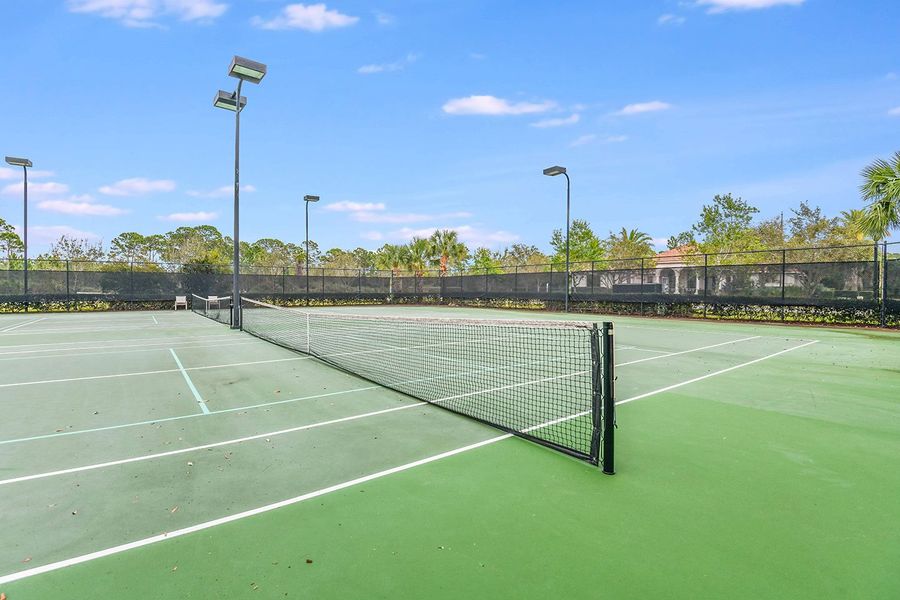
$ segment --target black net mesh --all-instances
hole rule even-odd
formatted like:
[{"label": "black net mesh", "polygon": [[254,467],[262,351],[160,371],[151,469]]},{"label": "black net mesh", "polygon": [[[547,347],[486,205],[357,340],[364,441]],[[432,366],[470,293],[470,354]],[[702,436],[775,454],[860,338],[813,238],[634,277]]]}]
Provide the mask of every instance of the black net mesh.
[{"label": "black net mesh", "polygon": [[216,296],[204,297],[193,294],[191,296],[191,310],[196,313],[221,323],[231,325],[232,321],[232,297],[220,297]]},{"label": "black net mesh", "polygon": [[611,373],[603,369],[595,324],[564,321],[504,321],[378,317],[282,308],[244,298],[242,302],[242,330],[287,348],[309,354],[328,364],[390,388],[579,457],[597,464],[600,427],[599,379]]}]

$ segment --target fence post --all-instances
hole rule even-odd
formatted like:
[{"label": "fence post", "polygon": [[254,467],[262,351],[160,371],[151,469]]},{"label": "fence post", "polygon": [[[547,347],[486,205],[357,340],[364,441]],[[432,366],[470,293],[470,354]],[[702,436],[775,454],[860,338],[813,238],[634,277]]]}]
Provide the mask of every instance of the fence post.
[{"label": "fence post", "polygon": [[282,296],[286,296],[286,277],[287,267],[283,265],[282,270]]},{"label": "fence post", "polygon": [[881,327],[887,327],[886,318],[887,286],[888,276],[888,254],[887,243],[886,239],[883,243],[882,260],[883,270],[882,268],[881,291],[881,304],[880,321]]},{"label": "fence post", "polygon": [[130,263],[130,298],[133,302],[135,298],[134,277],[134,264],[132,260]]},{"label": "fence post", "polygon": [[394,274],[393,267],[390,271],[389,278],[389,282],[388,297],[392,299],[393,293],[393,280]]},{"label": "fence post", "polygon": [[361,299],[362,295],[362,269],[358,269],[358,291],[357,300]]},{"label": "fence post", "polygon": [[549,280],[547,286],[547,300],[552,302],[553,296],[553,286],[552,288],[553,282],[553,263],[550,263]]},{"label": "fence post", "polygon": [[781,320],[784,321],[785,319],[785,298],[786,276],[786,249],[782,249],[781,277]]},{"label": "fence post", "polygon": [[324,268],[321,269],[322,274],[321,278],[322,288],[322,300],[324,301],[326,295],[325,290],[325,276],[326,278],[325,272],[326,272]]},{"label": "fence post", "polygon": [[68,259],[65,261],[66,267],[66,299],[67,311],[71,310],[70,285],[70,262]]},{"label": "fence post", "polygon": [[708,254],[704,254],[704,283],[703,300],[704,312],[703,314],[704,318],[707,318],[708,300]]},{"label": "fence post", "polygon": [[514,299],[518,299],[518,265],[515,265],[514,275],[513,296]]},{"label": "fence post", "polygon": [[486,266],[485,270],[484,279],[484,290],[483,297],[487,299],[488,291],[488,280],[489,270]]},{"label": "fence post", "polygon": [[879,290],[879,272],[880,268],[879,251],[878,244],[876,241],[873,246],[873,264],[874,268],[873,279],[873,301],[877,301],[876,299],[878,294],[877,290]]},{"label": "fence post", "polygon": [[596,269],[595,265],[595,261],[591,260],[591,299],[594,300],[595,286],[595,273]]},{"label": "fence post", "polygon": [[643,303],[644,288],[645,272],[645,259],[642,257],[640,260],[640,275],[639,290],[640,310],[640,314],[642,317],[644,312]]}]

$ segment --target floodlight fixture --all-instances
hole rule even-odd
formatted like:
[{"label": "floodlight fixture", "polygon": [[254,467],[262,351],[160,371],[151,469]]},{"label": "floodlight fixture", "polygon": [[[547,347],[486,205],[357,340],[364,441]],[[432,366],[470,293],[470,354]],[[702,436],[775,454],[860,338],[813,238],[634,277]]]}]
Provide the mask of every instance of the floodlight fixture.
[{"label": "floodlight fixture", "polygon": [[6,163],[12,166],[16,166],[28,168],[31,168],[33,165],[31,160],[24,158],[6,156],[5,159]]},{"label": "floodlight fixture", "polygon": [[252,83],[257,84],[263,79],[267,72],[267,68],[264,64],[238,56],[234,56],[229,69],[229,75]]},{"label": "floodlight fixture", "polygon": [[304,201],[309,202],[318,202],[320,199],[320,197],[315,195],[305,195],[304,197]]},{"label": "floodlight fixture", "polygon": [[554,166],[543,169],[543,174],[546,176],[555,176],[563,174],[567,172],[565,167],[557,166]]},{"label": "floodlight fixture", "polygon": [[[225,109],[225,110],[236,111],[235,93],[219,90],[214,99],[214,107]],[[247,100],[246,96],[241,96],[240,101],[241,111],[245,107]]]}]

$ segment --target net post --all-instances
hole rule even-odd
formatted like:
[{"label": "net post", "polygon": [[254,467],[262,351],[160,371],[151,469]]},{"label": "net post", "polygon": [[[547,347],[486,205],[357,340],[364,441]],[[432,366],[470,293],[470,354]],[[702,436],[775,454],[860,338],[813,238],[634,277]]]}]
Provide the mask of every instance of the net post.
[{"label": "net post", "polygon": [[592,380],[592,423],[593,427],[590,456],[593,462],[601,466],[603,473],[610,475],[615,474],[614,461],[614,436],[615,420],[613,340],[613,323],[605,322],[599,328],[595,322],[591,330]]}]

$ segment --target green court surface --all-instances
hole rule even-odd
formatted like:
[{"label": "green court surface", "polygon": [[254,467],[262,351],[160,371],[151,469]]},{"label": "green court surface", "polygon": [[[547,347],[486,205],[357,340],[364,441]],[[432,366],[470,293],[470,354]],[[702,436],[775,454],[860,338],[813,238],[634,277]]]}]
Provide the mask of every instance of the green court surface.
[{"label": "green court surface", "polygon": [[[136,598],[898,598],[900,590],[900,334],[867,330],[807,328],[616,317],[617,475],[606,476],[590,465],[417,400],[188,312],[0,315],[0,590],[8,600],[105,597]],[[396,306],[345,308],[337,312],[495,319],[565,319],[565,314]]]}]

